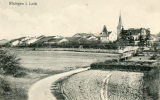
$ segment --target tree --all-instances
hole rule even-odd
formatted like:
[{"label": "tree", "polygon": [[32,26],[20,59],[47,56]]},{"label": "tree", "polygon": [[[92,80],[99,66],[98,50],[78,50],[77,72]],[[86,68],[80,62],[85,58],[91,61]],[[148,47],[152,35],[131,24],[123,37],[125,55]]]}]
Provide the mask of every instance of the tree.
[{"label": "tree", "polygon": [[8,51],[3,49],[0,49],[0,69],[3,70],[4,74],[14,75],[17,74],[18,70],[21,69],[19,61],[20,59],[15,56],[17,55],[12,54]]}]

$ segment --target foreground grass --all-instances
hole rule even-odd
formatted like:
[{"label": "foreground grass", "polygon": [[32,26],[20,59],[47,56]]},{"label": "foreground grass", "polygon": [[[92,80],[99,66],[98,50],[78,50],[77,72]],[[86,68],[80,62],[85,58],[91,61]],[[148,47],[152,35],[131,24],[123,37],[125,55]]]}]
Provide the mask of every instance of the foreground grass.
[{"label": "foreground grass", "polygon": [[39,80],[48,76],[63,72],[66,70],[53,70],[35,69],[29,69],[22,67],[22,66],[19,61],[21,60],[13,53],[6,49],[0,49],[0,100],[27,100],[27,94],[29,89],[32,84]]},{"label": "foreground grass", "polygon": [[0,100],[27,100],[28,98],[28,91],[31,86],[36,82],[42,79],[52,75],[68,71],[76,69],[81,67],[82,68],[86,68],[87,66],[82,67],[80,66],[78,67],[68,67],[67,69],[61,70],[51,70],[47,69],[49,70],[43,69],[29,69],[23,68],[22,67],[21,72],[25,72],[26,74],[25,76],[19,77],[14,77],[10,75],[0,75]]},{"label": "foreground grass", "polygon": [[107,88],[105,88],[105,91],[108,91],[108,96],[107,96],[109,100],[143,100],[143,90],[142,86],[143,80],[143,73],[135,72],[130,72],[116,71],[98,70],[89,70],[84,72],[83,72],[67,77],[66,78],[59,81],[55,84],[53,86],[57,85],[59,87],[55,89],[57,90],[53,90],[53,93],[57,93],[57,98],[61,100],[102,100],[101,90],[103,87],[103,80],[111,74],[110,78],[109,76],[108,86],[105,82]]},{"label": "foreground grass", "polygon": [[1,82],[0,89],[0,100],[27,100],[28,91],[32,84],[33,84],[39,80],[40,80],[51,75],[55,75],[54,74],[65,72],[61,70],[53,71],[48,70],[36,69],[33,70],[27,69],[25,70],[26,74],[24,77],[17,77],[2,75],[0,75],[0,84]]},{"label": "foreground grass", "polygon": [[100,62],[91,64],[91,69],[96,69],[113,70],[121,71],[134,72],[139,72],[144,73],[143,80],[144,81],[142,87],[143,85],[143,96],[144,100],[159,100],[160,96],[160,85],[159,87],[160,81],[160,65],[159,60],[153,62],[151,61],[144,61],[146,62],[140,61],[119,61],[119,62],[116,60],[108,60],[104,62]]},{"label": "foreground grass", "polygon": [[102,87],[102,80],[108,75],[106,74],[112,73],[108,85],[108,89],[105,91],[108,91],[108,96],[109,100],[159,100],[159,93],[160,87],[159,89],[160,77],[159,75],[160,67],[159,68],[160,63],[158,62],[143,62],[135,61],[137,62],[132,61],[118,62],[113,60],[111,61],[102,62],[98,63],[95,63],[91,65],[91,70],[70,76],[56,82],[58,83],[54,84],[53,85],[53,93],[56,94],[57,98],[61,100],[101,100],[100,94],[100,90]]}]

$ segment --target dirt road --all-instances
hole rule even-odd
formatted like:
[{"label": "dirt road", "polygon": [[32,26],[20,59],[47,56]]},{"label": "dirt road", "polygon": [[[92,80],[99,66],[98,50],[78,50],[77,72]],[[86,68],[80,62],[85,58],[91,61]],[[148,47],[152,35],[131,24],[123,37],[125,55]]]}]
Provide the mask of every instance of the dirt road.
[{"label": "dirt road", "polygon": [[51,89],[52,84],[57,81],[57,80],[66,76],[72,75],[72,74],[87,70],[89,69],[87,68],[82,68],[75,70],[59,74],[48,77],[39,81],[32,85],[33,86],[29,89],[28,96],[28,100],[56,100],[56,97],[52,94],[50,89]]}]

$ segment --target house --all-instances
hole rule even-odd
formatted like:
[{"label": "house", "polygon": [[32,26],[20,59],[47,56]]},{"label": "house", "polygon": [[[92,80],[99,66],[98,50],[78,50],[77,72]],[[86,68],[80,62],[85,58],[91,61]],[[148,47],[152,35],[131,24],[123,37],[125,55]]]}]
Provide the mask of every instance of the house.
[{"label": "house", "polygon": [[109,36],[109,41],[112,42],[116,41],[117,39],[117,34],[114,32],[112,32]]},{"label": "house", "polygon": [[76,37],[79,38],[77,37],[84,38],[88,38],[92,36],[94,36],[94,34],[88,33],[78,33],[74,35],[71,37]]},{"label": "house", "polygon": [[87,38],[87,40],[92,41],[97,41],[99,39],[95,36],[90,36],[92,37]]},{"label": "house", "polygon": [[132,28],[128,29],[124,30],[126,29],[122,29],[119,37],[121,39],[126,43],[124,44],[128,46],[132,46],[147,45],[145,46],[149,45],[150,39],[150,30],[145,28],[141,28],[135,29],[136,28]]},{"label": "house", "polygon": [[65,38],[62,39],[57,43],[62,44],[63,43],[64,44],[69,42],[69,40]]},{"label": "house", "polygon": [[106,26],[104,25],[102,32],[101,31],[99,38],[100,36],[100,41],[103,43],[109,43],[110,41],[109,36],[112,32],[107,30]]},{"label": "house", "polygon": [[30,39],[26,41],[26,45],[27,44],[29,45],[34,43],[39,40],[35,37],[31,37]]},{"label": "house", "polygon": [[146,46],[150,45],[151,36],[150,31],[150,29],[144,28],[134,28],[124,29],[124,27],[122,25],[122,19],[120,14],[119,18],[119,22],[117,28],[117,40],[119,41],[119,45],[128,46]]},{"label": "house", "polygon": [[[59,44],[59,41],[63,42],[64,42],[63,37],[59,37],[58,35],[58,37],[57,36],[50,38],[49,40],[49,37],[47,41],[44,41],[44,44],[47,45],[52,45]],[[62,40],[63,41],[61,41],[61,40]]]},{"label": "house", "polygon": [[14,39],[10,41],[9,42],[11,46],[18,46],[23,42],[21,41],[27,37],[22,37],[20,38]]},{"label": "house", "polygon": [[40,38],[38,38],[40,39],[36,41],[35,44],[44,44],[42,43],[47,42],[54,39],[55,36],[45,36]]}]

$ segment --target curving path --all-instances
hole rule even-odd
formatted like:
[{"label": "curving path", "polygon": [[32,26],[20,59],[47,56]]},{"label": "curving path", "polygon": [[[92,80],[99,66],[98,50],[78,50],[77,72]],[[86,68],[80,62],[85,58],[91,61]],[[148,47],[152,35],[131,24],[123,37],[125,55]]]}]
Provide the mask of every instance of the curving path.
[{"label": "curving path", "polygon": [[81,69],[77,69],[72,71],[67,72],[54,75],[41,80],[32,85],[30,89],[29,88],[28,96],[28,100],[56,100],[56,97],[52,94],[50,89],[51,89],[52,84],[57,81],[57,80],[66,76],[73,75],[71,74],[77,73],[79,72],[88,70],[90,68],[79,68]]}]

